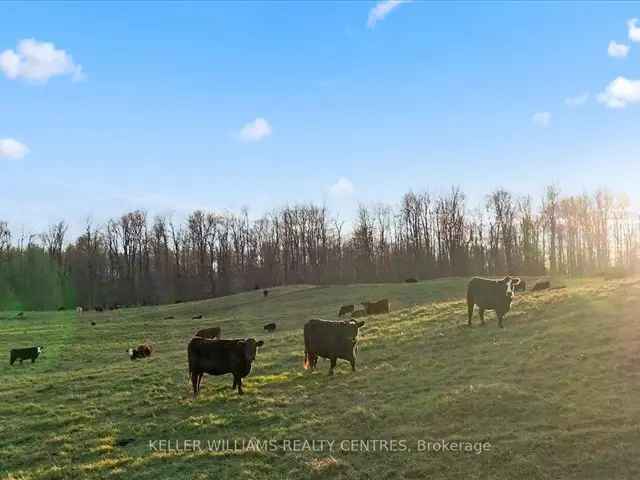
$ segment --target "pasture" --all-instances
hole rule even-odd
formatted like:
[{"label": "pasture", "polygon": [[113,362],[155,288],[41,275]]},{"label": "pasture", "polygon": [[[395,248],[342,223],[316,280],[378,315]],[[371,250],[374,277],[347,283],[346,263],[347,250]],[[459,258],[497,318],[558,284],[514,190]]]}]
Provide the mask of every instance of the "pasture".
[{"label": "pasture", "polygon": [[[518,294],[500,330],[493,312],[486,312],[487,325],[481,328],[476,311],[472,328],[466,327],[465,279],[447,279],[414,283],[320,287],[306,286],[274,288],[266,298],[260,290],[192,303],[97,312],[25,312],[23,319],[15,318],[17,312],[0,312],[0,350],[5,357],[0,366],[0,479],[158,479],[210,479],[237,478],[262,479],[335,478],[351,479],[458,478],[472,479],[635,478],[640,476],[640,281],[636,277],[606,281],[602,279],[561,280],[568,288]],[[335,377],[327,377],[329,362],[321,359],[315,372],[303,371],[302,325],[312,317],[336,319],[340,305],[389,297],[392,313],[364,318],[366,325],[360,330],[358,372],[352,373],[348,362],[338,361]],[[231,390],[232,376],[205,377],[199,397],[193,402],[187,369],[186,344],[197,329],[221,325],[223,338],[250,337],[265,341],[244,384],[244,397]],[[419,440],[489,442],[490,449],[481,453],[453,451],[420,451]],[[9,366],[9,348],[44,345],[46,351],[34,362]],[[286,440],[335,441],[333,450],[315,448],[281,449]],[[130,361],[126,349],[146,341],[155,347],[149,359]],[[377,442],[353,446],[348,440],[396,440],[396,448],[387,451]],[[273,441],[279,448],[257,448],[252,442]],[[279,328],[267,334],[262,326],[273,321]],[[227,448],[210,448],[212,441],[228,441]],[[199,450],[184,441],[202,441]]]}]

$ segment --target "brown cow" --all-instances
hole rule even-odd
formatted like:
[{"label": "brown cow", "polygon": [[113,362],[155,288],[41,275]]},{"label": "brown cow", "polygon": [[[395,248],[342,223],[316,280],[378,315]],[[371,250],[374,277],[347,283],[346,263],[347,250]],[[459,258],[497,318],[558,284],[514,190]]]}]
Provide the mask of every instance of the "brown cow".
[{"label": "brown cow", "polygon": [[365,308],[367,315],[389,313],[390,309],[389,299],[385,299],[375,302],[362,302],[362,304]]},{"label": "brown cow", "polygon": [[210,327],[208,328],[202,329],[196,332],[195,337],[214,339],[215,338],[220,339],[221,337],[221,327]]},{"label": "brown cow", "polygon": [[339,317],[344,315],[348,313],[352,313],[354,310],[354,305],[343,305],[340,309],[338,315]]},{"label": "brown cow", "polygon": [[131,360],[135,360],[141,358],[149,357],[152,352],[152,347],[146,344],[142,344],[135,348],[129,348],[127,352],[129,355]]}]

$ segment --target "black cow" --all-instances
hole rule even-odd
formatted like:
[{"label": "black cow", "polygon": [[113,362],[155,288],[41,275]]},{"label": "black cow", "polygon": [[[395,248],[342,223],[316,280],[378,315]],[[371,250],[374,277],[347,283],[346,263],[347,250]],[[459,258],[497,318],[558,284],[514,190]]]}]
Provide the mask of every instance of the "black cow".
[{"label": "black cow", "polygon": [[312,319],[307,322],[304,327],[304,340],[305,348],[304,369],[312,369],[316,368],[318,356],[330,359],[331,363],[329,373],[329,375],[333,375],[338,358],[346,360],[351,363],[352,371],[355,371],[357,346],[357,337],[359,328],[364,325],[365,321],[331,321],[316,319]]},{"label": "black cow", "polygon": [[192,383],[194,400],[199,392],[202,378],[204,373],[212,375],[223,375],[230,372],[234,378],[232,389],[238,388],[238,393],[243,395],[242,384],[242,379],[250,373],[252,363],[255,359],[258,347],[261,347],[264,343],[255,339],[217,340],[193,337],[188,345],[188,357],[189,371]]},{"label": "black cow", "polygon": [[484,325],[484,310],[494,310],[498,318],[499,326],[503,327],[502,320],[505,314],[510,310],[510,306],[513,298],[513,287],[519,283],[521,279],[508,277],[500,280],[494,280],[477,277],[472,278],[468,284],[467,293],[468,317],[468,324],[470,327],[475,304],[479,307],[479,313],[482,325]]},{"label": "black cow", "polygon": [[95,309],[96,312],[103,312],[104,310],[105,309],[101,306],[96,306]]},{"label": "black cow", "polygon": [[270,291],[265,289],[263,292],[263,296],[266,297],[268,296],[269,292]]},{"label": "black cow", "polygon": [[13,365],[16,360],[20,360],[21,365],[23,360],[27,360],[29,359],[34,363],[36,359],[39,355],[45,348],[41,346],[34,346],[34,347],[15,349],[10,350],[10,365]]},{"label": "black cow", "polygon": [[419,281],[415,278],[408,278],[404,281],[407,283],[416,283]]},{"label": "black cow", "polygon": [[192,316],[192,319],[202,319],[203,317],[203,315],[201,314],[196,315]]},{"label": "black cow", "polygon": [[276,324],[274,323],[271,323],[264,325],[264,327],[263,327],[265,331],[272,332],[276,330]]}]

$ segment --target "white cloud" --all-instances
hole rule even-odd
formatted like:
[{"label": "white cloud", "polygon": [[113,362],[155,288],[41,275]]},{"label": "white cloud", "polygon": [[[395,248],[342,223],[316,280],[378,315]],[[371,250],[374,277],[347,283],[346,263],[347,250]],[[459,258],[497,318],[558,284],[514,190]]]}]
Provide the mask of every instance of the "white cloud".
[{"label": "white cloud", "polygon": [[534,125],[544,128],[550,126],[552,117],[551,113],[547,112],[536,112],[532,117],[532,121]]},{"label": "white cloud", "polygon": [[624,44],[619,44],[614,41],[610,41],[608,48],[608,56],[616,58],[623,58],[627,56],[629,52],[630,47]]},{"label": "white cloud", "polygon": [[570,107],[575,108],[584,105],[589,99],[589,93],[585,93],[587,92],[581,94],[574,97],[569,97],[565,99],[565,104]]},{"label": "white cloud", "polygon": [[609,83],[603,92],[598,95],[598,101],[611,108],[624,108],[627,104],[640,103],[640,80],[631,80],[624,77],[617,77],[616,79]]},{"label": "white cloud", "polygon": [[74,82],[86,78],[80,65],[75,64],[71,56],[66,51],[57,49],[53,43],[45,42],[39,42],[34,39],[24,39],[19,42],[15,51],[9,49],[0,53],[0,70],[10,79],[23,78],[34,83],[46,83],[51,77],[69,75]]},{"label": "white cloud", "polygon": [[351,181],[344,177],[340,177],[334,184],[329,187],[329,192],[332,196],[339,197],[343,197],[351,195],[354,193],[354,186]]},{"label": "white cloud", "polygon": [[239,133],[240,140],[244,142],[257,142],[271,135],[272,129],[269,123],[263,118],[256,118],[254,121],[250,122],[243,126]]},{"label": "white cloud", "polygon": [[627,22],[629,39],[634,42],[640,42],[640,27],[637,26],[638,20],[639,22],[638,18],[632,18]]},{"label": "white cloud", "polygon": [[29,153],[28,147],[14,139],[10,138],[0,139],[0,158],[21,159]]},{"label": "white cloud", "polygon": [[369,28],[373,28],[377,23],[385,18],[390,12],[403,3],[407,3],[412,0],[384,0],[379,2],[370,10],[368,18],[367,25]]}]

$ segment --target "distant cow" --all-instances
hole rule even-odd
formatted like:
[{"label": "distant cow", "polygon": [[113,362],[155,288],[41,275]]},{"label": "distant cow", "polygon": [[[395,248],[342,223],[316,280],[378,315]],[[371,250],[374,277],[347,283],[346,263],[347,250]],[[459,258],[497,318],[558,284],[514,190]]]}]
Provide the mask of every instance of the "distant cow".
[{"label": "distant cow", "polygon": [[174,316],[170,315],[163,318],[166,320],[170,320],[175,318]]},{"label": "distant cow", "polygon": [[415,278],[408,278],[404,281],[407,283],[416,283],[419,281]]},{"label": "distant cow", "polygon": [[364,325],[365,321],[331,321],[316,319],[312,319],[307,322],[304,327],[304,342],[305,346],[304,369],[312,369],[316,368],[318,356],[330,359],[330,366],[329,375],[333,375],[338,358],[346,360],[351,363],[352,371],[355,371],[357,346],[357,340],[358,330]]},{"label": "distant cow", "polygon": [[271,323],[264,325],[264,327],[263,327],[265,331],[272,332],[276,330],[276,324],[274,323]]},{"label": "distant cow", "polygon": [[266,297],[268,296],[269,292],[269,291],[265,289],[263,292],[263,296]]},{"label": "distant cow", "polygon": [[338,315],[339,317],[344,315],[348,313],[352,313],[354,310],[354,305],[343,305],[340,309]]},{"label": "distant cow", "polygon": [[193,336],[204,338],[214,339],[215,338],[220,339],[221,337],[221,327],[212,327],[203,329],[197,331],[195,335]]},{"label": "distant cow", "polygon": [[520,279],[520,282],[516,284],[513,285],[513,291],[516,292],[522,292],[526,291],[526,281],[522,279]]},{"label": "distant cow", "polygon": [[103,312],[104,308],[101,306],[96,306],[95,309],[96,312]]},{"label": "distant cow", "polygon": [[146,344],[142,344],[135,348],[129,348],[127,352],[129,355],[131,360],[134,360],[142,358],[149,357],[152,352],[152,347]]},{"label": "distant cow", "polygon": [[201,314],[197,315],[192,316],[192,319],[202,319],[203,317],[203,315]]},{"label": "distant cow", "polygon": [[479,313],[482,325],[484,325],[484,310],[494,310],[498,318],[499,326],[503,327],[502,320],[505,314],[509,311],[513,296],[513,287],[519,283],[521,279],[508,277],[500,280],[494,280],[477,277],[472,278],[468,284],[467,293],[468,317],[468,325],[470,326],[475,304],[479,307]]},{"label": "distant cow", "polygon": [[532,289],[532,291],[538,291],[548,289],[550,288],[550,282],[549,280],[546,280],[542,281],[537,281],[534,285]]},{"label": "distant cow", "polygon": [[189,373],[191,377],[194,399],[199,391],[202,378],[204,373],[212,375],[223,375],[231,372],[234,379],[232,389],[238,388],[238,393],[243,395],[242,384],[242,379],[249,374],[257,352],[257,348],[263,345],[263,341],[257,341],[253,338],[232,340],[215,340],[195,337],[188,343],[188,355]]},{"label": "distant cow", "polygon": [[24,316],[24,312],[19,312],[18,314],[17,312],[16,318],[23,318]]},{"label": "distant cow", "polygon": [[57,310],[60,311],[64,311],[65,309],[65,307],[63,306],[59,306]]},{"label": "distant cow", "polygon": [[95,326],[96,324],[95,320],[94,322],[93,320],[91,323],[92,326]]},{"label": "distant cow", "polygon": [[362,302],[362,304],[365,308],[367,315],[380,314],[385,313],[389,313],[390,309],[390,305],[388,299],[384,299],[377,302]]},{"label": "distant cow", "polygon": [[362,309],[358,310],[356,310],[351,314],[351,318],[359,318],[367,316],[367,314],[366,310]]},{"label": "distant cow", "polygon": [[76,309],[76,313],[81,313],[83,312],[83,308],[81,306],[77,306]]},{"label": "distant cow", "polygon": [[20,360],[21,365],[23,360],[31,360],[33,364],[39,355],[44,349],[42,346],[34,346],[34,347],[15,349],[10,350],[10,365],[13,365],[16,360]]}]

